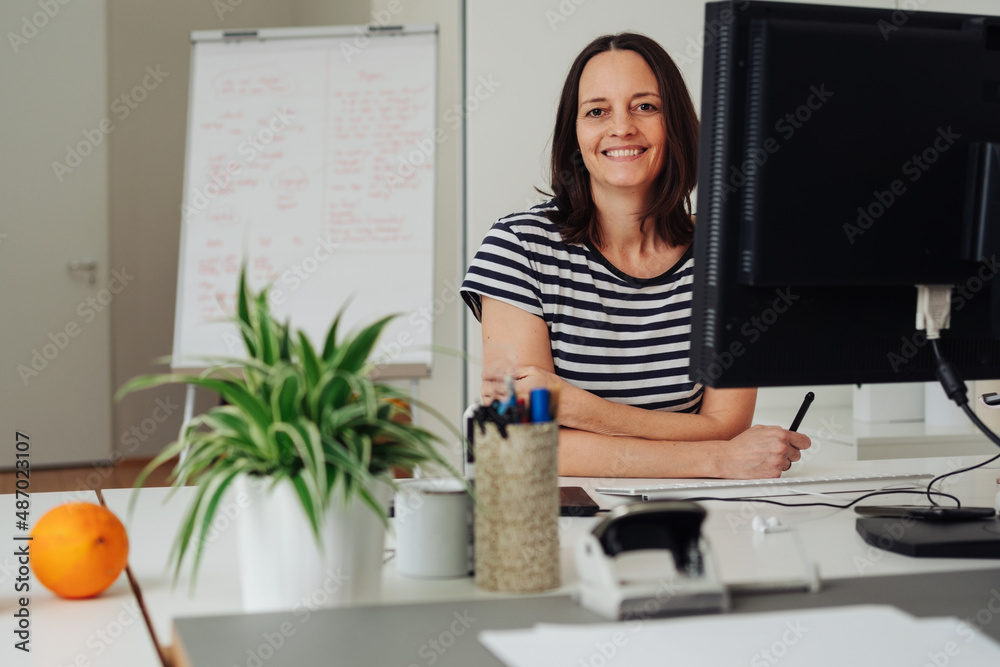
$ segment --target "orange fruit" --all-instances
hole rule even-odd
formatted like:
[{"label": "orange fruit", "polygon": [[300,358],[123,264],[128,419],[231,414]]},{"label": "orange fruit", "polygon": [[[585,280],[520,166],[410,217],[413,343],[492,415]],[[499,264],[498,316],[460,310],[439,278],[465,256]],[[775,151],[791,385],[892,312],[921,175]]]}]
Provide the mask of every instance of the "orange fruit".
[{"label": "orange fruit", "polygon": [[127,564],[129,545],[125,527],[111,511],[100,505],[76,501],[56,507],[44,514],[31,531],[29,554],[30,565],[37,579],[47,588],[57,595],[68,598],[88,598],[99,594],[113,583]]}]

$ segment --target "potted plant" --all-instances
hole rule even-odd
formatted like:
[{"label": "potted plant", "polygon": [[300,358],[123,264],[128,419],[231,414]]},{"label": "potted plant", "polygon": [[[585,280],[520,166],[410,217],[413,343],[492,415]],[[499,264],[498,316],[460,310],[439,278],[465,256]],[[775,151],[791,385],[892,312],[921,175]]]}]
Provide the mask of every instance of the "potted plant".
[{"label": "potted plant", "polygon": [[[133,378],[118,391],[119,398],[129,392],[170,383],[187,383],[217,392],[226,403],[188,422],[177,440],[149,463],[135,483],[139,488],[154,468],[180,456],[170,478],[175,491],[186,484],[196,487],[168,559],[176,579],[186,556],[193,558],[192,581],[193,586],[207,536],[225,493],[235,484],[243,487],[251,498],[250,506],[237,521],[241,546],[245,607],[259,609],[289,606],[322,585],[326,594],[335,593],[326,579],[337,578],[335,598],[350,600],[363,595],[356,586],[380,576],[387,501],[393,488],[391,469],[434,464],[458,476],[439,450],[440,439],[431,432],[406,420],[405,393],[373,379],[368,358],[391,315],[339,339],[342,309],[329,330],[322,348],[317,350],[305,334],[275,320],[269,310],[267,287],[255,295],[248,291],[244,268],[239,277],[236,318],[248,357],[211,359],[215,366],[201,374],[160,374]],[[367,555],[360,552],[362,540],[370,545]],[[305,569],[320,569],[300,580]],[[313,536],[302,545],[302,534]]]}]

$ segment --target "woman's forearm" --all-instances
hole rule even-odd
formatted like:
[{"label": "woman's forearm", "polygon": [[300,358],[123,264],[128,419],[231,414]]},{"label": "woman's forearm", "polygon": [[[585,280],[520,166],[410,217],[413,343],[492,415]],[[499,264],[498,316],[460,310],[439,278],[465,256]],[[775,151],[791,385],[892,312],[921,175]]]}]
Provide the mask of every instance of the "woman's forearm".
[{"label": "woman's forearm", "polygon": [[676,477],[704,477],[750,479],[775,478],[801,458],[801,450],[810,447],[809,437],[774,426],[759,425],[745,431],[732,440],[709,440],[694,442],[606,435],[564,428],[559,432],[559,471],[561,475],[610,478],[629,477],[653,478]]},{"label": "woman's forearm", "polygon": [[561,425],[577,430],[612,436],[630,436],[650,440],[668,439],[688,442],[731,439],[750,426],[749,422],[735,424],[712,415],[669,412],[650,410],[608,401],[582,389],[565,384],[561,392],[559,412],[559,421]]},{"label": "woman's forearm", "polygon": [[561,428],[559,436],[559,474],[565,476],[621,478],[633,477],[654,478],[723,477],[720,462],[724,443],[717,441],[690,442],[646,439],[633,437],[614,436],[566,428]]}]

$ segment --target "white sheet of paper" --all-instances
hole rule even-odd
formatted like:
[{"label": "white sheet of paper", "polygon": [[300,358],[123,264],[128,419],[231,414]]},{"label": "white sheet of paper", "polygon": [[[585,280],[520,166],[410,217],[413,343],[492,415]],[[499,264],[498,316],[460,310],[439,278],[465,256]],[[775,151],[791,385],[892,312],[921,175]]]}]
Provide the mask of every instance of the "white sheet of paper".
[{"label": "white sheet of paper", "polygon": [[867,667],[946,665],[950,667],[996,667],[1000,662],[1000,645],[957,619],[917,619],[890,606],[866,605],[837,608],[798,610],[752,614],[708,616],[587,625],[540,625],[528,630],[480,632],[479,640],[508,667],[551,667],[555,665],[575,667],[645,667],[656,664],[689,665],[697,664],[802,667],[842,666]]}]

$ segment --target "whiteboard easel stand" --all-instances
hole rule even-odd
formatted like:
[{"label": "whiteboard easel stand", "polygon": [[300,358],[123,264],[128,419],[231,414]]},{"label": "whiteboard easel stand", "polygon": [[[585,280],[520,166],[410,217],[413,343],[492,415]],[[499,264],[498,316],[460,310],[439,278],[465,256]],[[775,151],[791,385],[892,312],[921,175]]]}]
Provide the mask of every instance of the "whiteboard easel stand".
[{"label": "whiteboard easel stand", "polygon": [[[195,396],[195,385],[189,384],[186,385],[185,404],[180,432],[182,436],[193,417]],[[186,457],[187,453],[186,448],[180,452],[179,458],[182,463]]]}]

